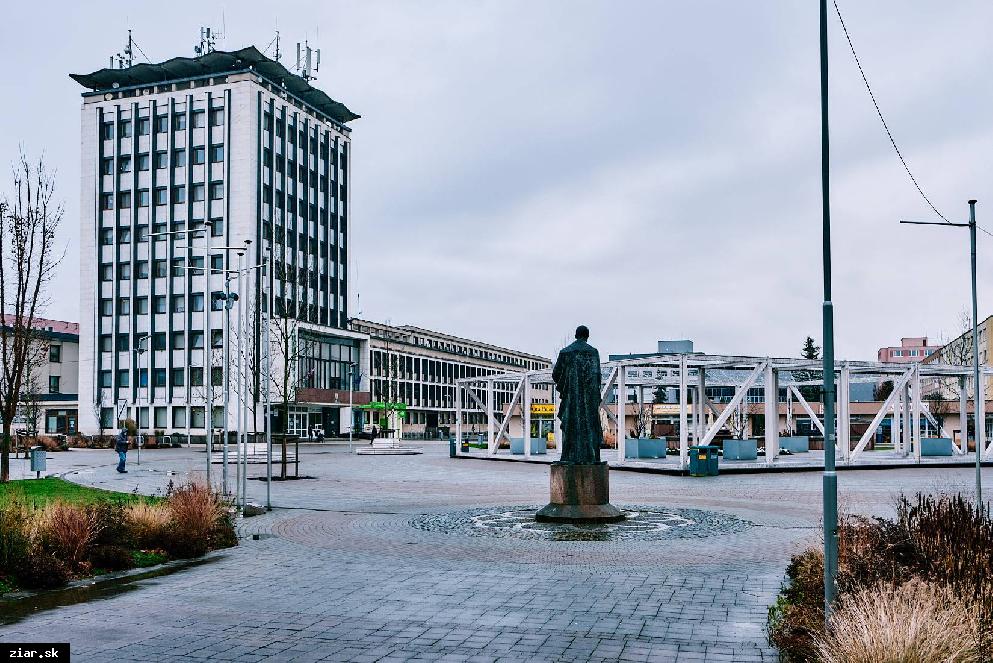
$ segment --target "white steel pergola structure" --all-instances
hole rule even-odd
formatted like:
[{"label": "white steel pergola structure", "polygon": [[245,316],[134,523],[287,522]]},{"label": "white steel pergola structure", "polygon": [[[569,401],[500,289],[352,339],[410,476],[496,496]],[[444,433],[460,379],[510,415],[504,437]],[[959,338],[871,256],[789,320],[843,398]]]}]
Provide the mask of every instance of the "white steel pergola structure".
[{"label": "white steel pergola structure", "polygon": [[[795,373],[821,372],[821,360],[693,354],[660,355],[602,363],[601,409],[609,425],[615,429],[617,443],[615,461],[624,462],[626,441],[625,412],[626,398],[609,398],[613,389],[626,396],[628,387],[636,387],[637,403],[642,401],[644,388],[675,387],[678,394],[679,468],[686,469],[691,440],[694,445],[708,445],[745,401],[750,389],[762,387],[764,395],[765,433],[765,465],[774,466],[779,456],[779,417],[780,387],[785,391],[787,422],[791,420],[794,400],[810,418],[813,425],[823,432],[825,426],[801,392],[800,386],[821,386],[821,380],[794,380]],[[945,437],[952,438],[955,454],[964,456],[968,450],[967,404],[972,367],[941,364],[897,364],[861,361],[840,361],[835,364],[837,383],[838,458],[847,465],[858,459],[885,418],[892,416],[894,452],[919,461],[921,454],[921,417],[929,421]],[[520,407],[525,440],[524,458],[531,457],[530,430],[532,395],[535,386],[551,387],[553,404],[558,402],[550,369],[459,379],[456,388],[456,440],[462,442],[464,415],[469,412],[485,414],[487,453],[496,456],[502,440],[510,440],[509,425],[515,407]],[[854,446],[851,436],[851,384],[877,381],[890,378],[894,388]],[[961,437],[959,445],[930,412],[922,391],[922,378],[957,382]],[[974,404],[976,447],[984,458],[990,458],[993,445],[986,442],[984,376],[993,375],[993,368],[983,367]],[[706,396],[706,387],[734,387],[734,397],[720,409]],[[494,390],[497,385],[510,386],[513,394],[504,411],[496,412]],[[553,417],[555,441],[562,440],[558,417]],[[464,455],[458,442],[455,453]],[[655,369],[666,369],[662,378]]]}]

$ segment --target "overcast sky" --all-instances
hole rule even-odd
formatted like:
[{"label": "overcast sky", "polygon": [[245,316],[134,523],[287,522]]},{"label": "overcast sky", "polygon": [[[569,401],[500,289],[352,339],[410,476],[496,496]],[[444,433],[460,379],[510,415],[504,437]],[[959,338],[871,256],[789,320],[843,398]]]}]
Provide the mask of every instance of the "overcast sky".
[{"label": "overcast sky", "polygon": [[[0,36],[5,65],[0,73],[0,164],[12,163],[20,145],[58,169],[58,188],[67,205],[62,238],[70,247],[47,315],[78,321],[79,88],[67,75],[100,69],[123,46],[129,26],[151,62],[191,54],[202,24],[225,28],[221,50],[269,44],[278,25],[287,55],[306,37],[323,51],[317,85],[364,117],[353,123],[351,314],[398,324],[411,324],[551,356],[578,323],[586,323],[601,354],[652,351],[658,338],[692,338],[700,352],[796,356],[807,334],[821,342],[820,178],[817,7],[816,2],[604,1],[311,2],[155,3],[16,2],[6,6]],[[878,346],[897,344],[901,336],[953,336],[969,299],[967,231],[898,226],[898,218],[933,219],[894,155],[858,74],[836,18],[831,16],[831,108],[836,338],[839,358],[874,359]],[[840,1],[841,6],[878,100],[913,171],[938,208],[954,220],[966,220],[968,198],[979,198],[978,219],[993,231],[993,90],[991,86],[993,3],[979,2]],[[990,314],[993,238],[980,235],[979,316]]]}]

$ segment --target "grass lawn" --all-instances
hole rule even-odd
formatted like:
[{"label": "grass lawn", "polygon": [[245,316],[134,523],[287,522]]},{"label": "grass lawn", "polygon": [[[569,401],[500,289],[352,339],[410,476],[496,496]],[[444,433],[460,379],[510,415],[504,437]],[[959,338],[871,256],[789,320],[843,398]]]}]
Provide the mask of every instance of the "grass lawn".
[{"label": "grass lawn", "polygon": [[108,501],[132,502],[136,501],[159,502],[161,498],[102,490],[79,485],[56,477],[47,477],[42,479],[28,479],[11,481],[5,484],[0,484],[0,504],[13,496],[19,496],[32,506],[38,507],[59,499],[68,502],[81,504]]}]

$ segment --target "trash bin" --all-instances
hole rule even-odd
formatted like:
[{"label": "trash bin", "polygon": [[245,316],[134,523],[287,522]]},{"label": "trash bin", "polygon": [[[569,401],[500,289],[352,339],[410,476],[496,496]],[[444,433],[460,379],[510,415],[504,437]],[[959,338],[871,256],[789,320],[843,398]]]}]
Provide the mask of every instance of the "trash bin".
[{"label": "trash bin", "polygon": [[30,448],[31,470],[37,473],[37,477],[40,478],[40,473],[46,470],[46,462],[47,460],[45,448],[42,446],[33,446]]},{"label": "trash bin", "polygon": [[719,447],[711,445],[705,445],[703,446],[691,446],[689,449],[689,472],[691,476],[699,477],[702,476],[718,476],[718,455]]},{"label": "trash bin", "polygon": [[456,441],[454,437],[449,437],[450,449],[450,457],[454,459],[457,455],[456,450]]}]

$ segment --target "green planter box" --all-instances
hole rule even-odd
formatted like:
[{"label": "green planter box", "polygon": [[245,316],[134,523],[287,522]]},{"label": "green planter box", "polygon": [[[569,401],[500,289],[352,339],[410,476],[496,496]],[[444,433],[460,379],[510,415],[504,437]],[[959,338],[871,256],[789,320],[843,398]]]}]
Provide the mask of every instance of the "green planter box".
[{"label": "green planter box", "polygon": [[921,441],[921,456],[953,456],[953,441],[949,438],[923,438]]},{"label": "green planter box", "polygon": [[743,440],[737,439],[729,439],[724,441],[723,446],[723,456],[724,460],[757,460],[757,440],[753,439],[747,439]]},{"label": "green planter box", "polygon": [[[545,438],[530,438],[531,454],[547,454],[547,442]],[[523,455],[525,450],[524,447],[524,438],[511,438],[510,450],[513,455]]]},{"label": "green planter box", "polygon": [[793,453],[807,453],[810,449],[810,442],[808,436],[789,436],[785,437],[781,437],[779,441],[780,449],[787,449]]},{"label": "green planter box", "polygon": [[649,438],[629,438],[625,440],[625,458],[630,458],[634,459],[643,458],[665,458],[667,451],[666,438],[653,439]]}]

